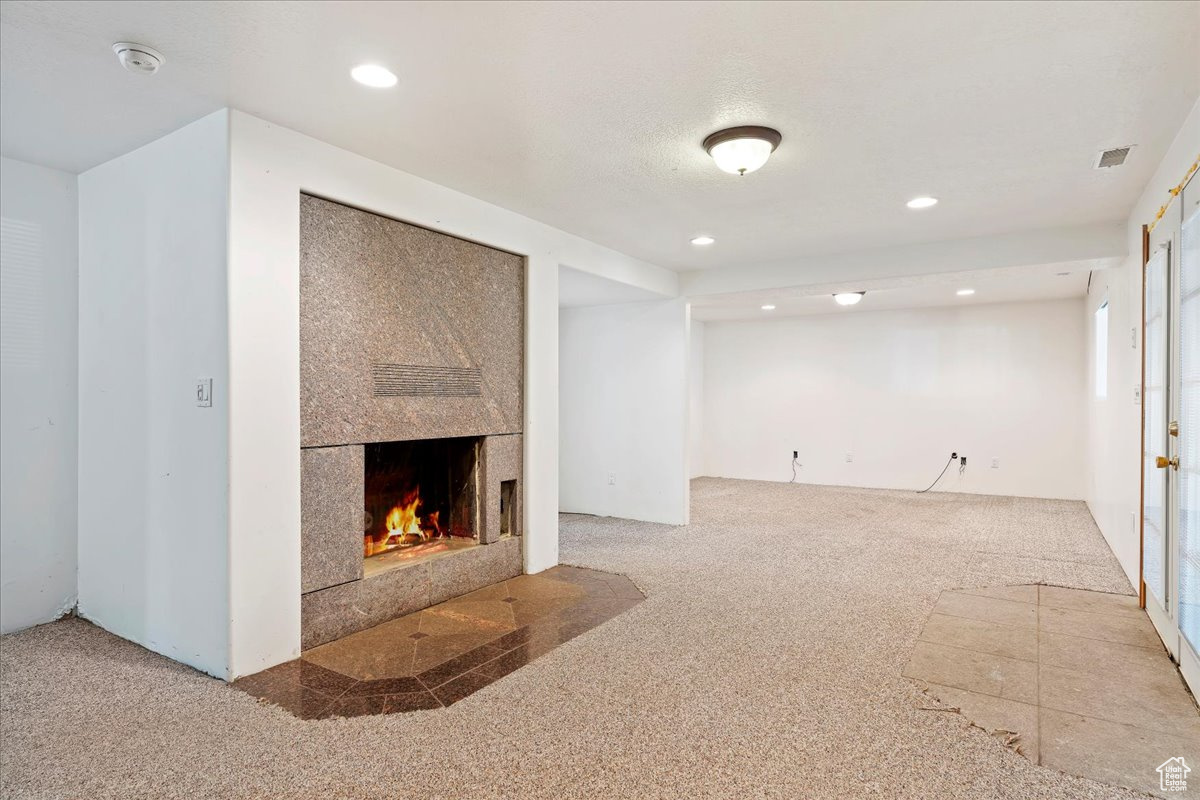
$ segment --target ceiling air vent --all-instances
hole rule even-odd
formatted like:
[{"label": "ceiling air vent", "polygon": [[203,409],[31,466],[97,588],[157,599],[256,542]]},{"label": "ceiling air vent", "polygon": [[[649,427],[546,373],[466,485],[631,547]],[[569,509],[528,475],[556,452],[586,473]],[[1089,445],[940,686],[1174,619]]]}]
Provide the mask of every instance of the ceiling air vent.
[{"label": "ceiling air vent", "polygon": [[1116,167],[1123,165],[1133,146],[1133,145],[1106,150],[1100,153],[1095,164],[1096,169]]}]

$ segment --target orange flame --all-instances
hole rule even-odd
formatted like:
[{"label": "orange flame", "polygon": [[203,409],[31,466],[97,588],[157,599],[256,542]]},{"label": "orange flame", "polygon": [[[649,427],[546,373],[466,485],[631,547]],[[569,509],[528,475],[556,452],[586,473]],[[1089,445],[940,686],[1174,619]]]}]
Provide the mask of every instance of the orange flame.
[{"label": "orange flame", "polygon": [[416,489],[406,494],[401,504],[394,507],[388,514],[386,518],[386,525],[389,536],[402,536],[408,534],[416,535],[424,539],[425,537],[421,527],[421,519],[416,513],[421,504],[419,493]]}]

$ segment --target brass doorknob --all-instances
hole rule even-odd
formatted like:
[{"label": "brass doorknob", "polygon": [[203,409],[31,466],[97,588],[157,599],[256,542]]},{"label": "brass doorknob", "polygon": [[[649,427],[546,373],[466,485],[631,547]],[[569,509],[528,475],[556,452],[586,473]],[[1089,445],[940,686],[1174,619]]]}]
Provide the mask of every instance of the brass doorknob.
[{"label": "brass doorknob", "polygon": [[1178,471],[1179,467],[1179,458],[1170,458],[1163,456],[1156,456],[1156,467],[1160,469],[1164,469],[1168,467],[1171,467]]}]

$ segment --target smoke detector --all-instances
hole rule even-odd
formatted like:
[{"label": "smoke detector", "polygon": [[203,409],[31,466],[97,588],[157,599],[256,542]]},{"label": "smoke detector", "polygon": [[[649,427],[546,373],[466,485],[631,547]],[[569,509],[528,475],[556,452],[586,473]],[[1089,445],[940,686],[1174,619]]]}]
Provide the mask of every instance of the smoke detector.
[{"label": "smoke detector", "polygon": [[1123,165],[1134,145],[1125,146],[1102,151],[1097,157],[1094,167],[1098,169],[1115,167]]},{"label": "smoke detector", "polygon": [[131,72],[148,75],[155,74],[165,61],[164,56],[156,50],[146,45],[128,42],[116,42],[112,47],[120,62],[125,69]]}]

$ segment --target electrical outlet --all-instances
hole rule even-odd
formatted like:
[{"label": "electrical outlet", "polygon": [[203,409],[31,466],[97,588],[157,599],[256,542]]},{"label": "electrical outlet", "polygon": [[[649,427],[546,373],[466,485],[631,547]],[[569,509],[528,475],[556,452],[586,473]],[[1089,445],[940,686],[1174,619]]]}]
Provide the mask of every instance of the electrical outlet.
[{"label": "electrical outlet", "polygon": [[851,463],[854,459],[854,454],[848,451],[845,455],[845,463]]},{"label": "electrical outlet", "polygon": [[991,468],[996,469],[1000,468],[1000,461],[999,457],[993,457],[991,464]]},{"label": "electrical outlet", "polygon": [[201,407],[212,407],[212,378],[197,378],[195,388],[196,406]]},{"label": "electrical outlet", "polygon": [[615,472],[609,472],[607,476],[609,485],[616,485],[616,476]]}]

